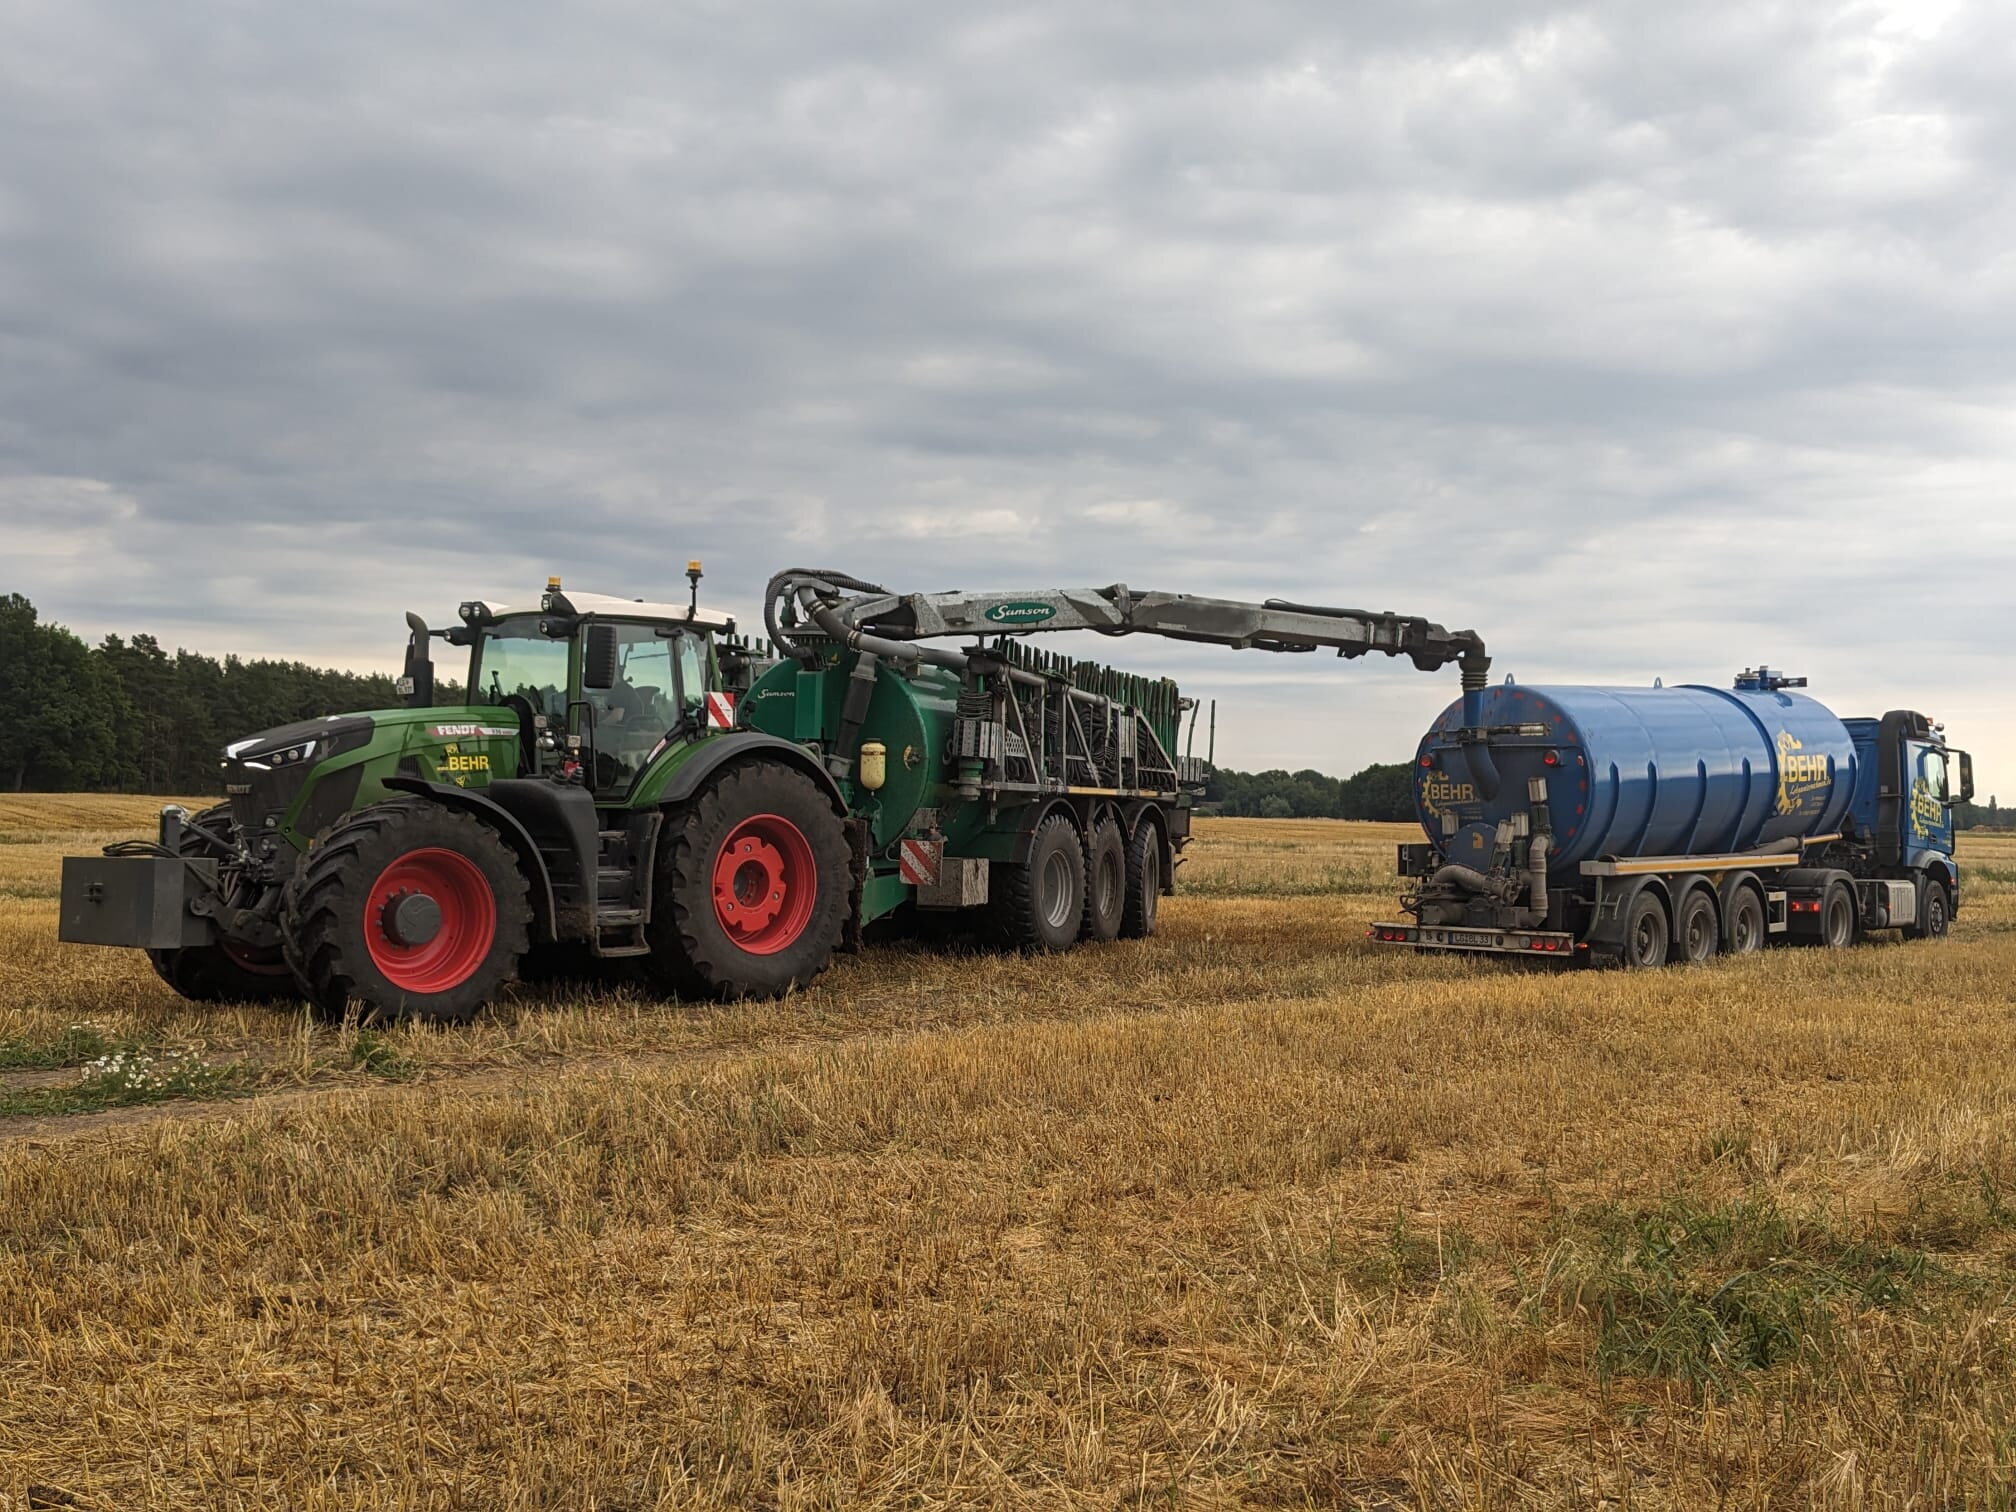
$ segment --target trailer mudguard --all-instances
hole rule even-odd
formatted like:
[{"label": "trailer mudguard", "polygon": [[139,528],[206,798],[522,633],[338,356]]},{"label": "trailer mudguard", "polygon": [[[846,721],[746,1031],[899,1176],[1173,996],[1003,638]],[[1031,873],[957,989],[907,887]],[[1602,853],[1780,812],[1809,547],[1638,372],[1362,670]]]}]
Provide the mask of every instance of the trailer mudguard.
[{"label": "trailer mudguard", "polygon": [[747,731],[717,736],[704,742],[674,770],[657,800],[667,805],[691,798],[708,778],[726,763],[755,753],[779,761],[811,776],[843,819],[849,816],[849,808],[836,781],[804,747],[779,737]]},{"label": "trailer mudguard", "polygon": [[[588,809],[585,852],[577,839],[568,847],[585,856],[586,874],[592,876],[597,844],[592,800],[585,790],[528,779],[510,779],[494,782],[481,791],[428,781],[417,777],[395,775],[382,779],[386,788],[415,795],[471,814],[492,827],[512,848],[528,880],[536,932],[545,942],[565,938],[561,932],[565,921],[558,919],[553,882],[546,860],[526,823],[501,800],[507,797],[518,801],[513,806],[534,806],[538,801],[523,792],[505,794],[499,790],[539,788],[578,793]],[[555,818],[563,817],[566,811],[556,802],[552,811]],[[585,937],[585,923],[577,933]]]},{"label": "trailer mudguard", "polygon": [[1624,942],[1624,925],[1631,905],[1643,891],[1652,890],[1659,895],[1671,916],[1673,895],[1665,881],[1656,874],[1630,879],[1629,884],[1613,894],[1606,892],[1591,923],[1586,940],[1592,952],[1613,963],[1622,956]]}]

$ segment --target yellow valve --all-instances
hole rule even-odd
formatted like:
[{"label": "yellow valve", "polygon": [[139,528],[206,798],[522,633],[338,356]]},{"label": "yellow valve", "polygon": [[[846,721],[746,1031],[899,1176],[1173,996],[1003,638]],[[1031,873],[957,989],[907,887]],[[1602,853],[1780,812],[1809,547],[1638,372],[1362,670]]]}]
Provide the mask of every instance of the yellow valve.
[{"label": "yellow valve", "polygon": [[884,786],[886,779],[886,746],[880,741],[864,742],[860,750],[859,781],[861,788],[875,792]]}]

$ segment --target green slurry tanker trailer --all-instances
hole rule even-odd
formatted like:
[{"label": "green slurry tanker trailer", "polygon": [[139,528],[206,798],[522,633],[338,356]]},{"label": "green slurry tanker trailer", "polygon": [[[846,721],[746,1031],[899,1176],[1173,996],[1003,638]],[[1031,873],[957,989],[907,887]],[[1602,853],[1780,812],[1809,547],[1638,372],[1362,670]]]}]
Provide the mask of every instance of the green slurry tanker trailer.
[{"label": "green slurry tanker trailer", "polygon": [[[445,632],[410,614],[404,708],[323,716],[235,741],[222,754],[225,803],[197,814],[164,809],[158,839],[64,862],[60,936],[69,941],[141,948],[176,991],[199,1002],[303,996],[322,1013],[465,1019],[494,997],[533,949],[567,947],[601,957],[640,957],[651,981],[677,996],[775,995],[809,982],[868,925],[899,910],[983,910],[1006,943],[1039,951],[1151,932],[1186,839],[1199,765],[1176,754],[1184,701],[1173,684],[1032,652],[1019,638],[1051,629],[1151,635],[1273,650],[1406,655],[1424,670],[1462,661],[1465,687],[1480,686],[1488,662],[1475,636],[1399,616],[1108,589],[902,596],[827,570],[781,572],[766,591],[767,642],[738,636],[732,618],[700,607],[695,562],[688,604],[649,603],[549,587],[528,601],[468,601]],[[434,705],[433,641],[467,653],[463,702]]]}]

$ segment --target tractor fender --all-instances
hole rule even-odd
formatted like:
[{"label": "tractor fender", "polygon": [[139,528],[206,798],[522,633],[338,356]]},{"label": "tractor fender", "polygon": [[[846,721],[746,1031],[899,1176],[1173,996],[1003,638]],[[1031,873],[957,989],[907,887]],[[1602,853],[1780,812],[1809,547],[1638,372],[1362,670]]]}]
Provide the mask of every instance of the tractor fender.
[{"label": "tractor fender", "polygon": [[812,777],[840,817],[849,818],[849,809],[836,781],[809,751],[796,743],[774,736],[750,732],[740,732],[711,738],[674,771],[657,801],[668,806],[691,798],[711,775],[728,763],[754,754],[779,761]]},{"label": "tractor fender", "polygon": [[537,938],[549,941],[557,939],[554,890],[548,868],[528,829],[518,817],[480,791],[430,781],[417,777],[397,775],[382,779],[383,787],[419,797],[471,814],[497,831],[512,849],[528,881]]}]

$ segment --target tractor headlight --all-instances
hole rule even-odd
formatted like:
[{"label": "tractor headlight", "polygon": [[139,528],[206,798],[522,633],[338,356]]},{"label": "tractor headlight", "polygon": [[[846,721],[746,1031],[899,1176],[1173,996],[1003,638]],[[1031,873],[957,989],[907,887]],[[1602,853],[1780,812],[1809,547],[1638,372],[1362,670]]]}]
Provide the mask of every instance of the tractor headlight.
[{"label": "tractor headlight", "polygon": [[258,758],[245,760],[243,764],[248,768],[258,770],[273,770],[300,765],[312,760],[317,750],[320,741],[310,739],[274,751],[262,753]]}]

